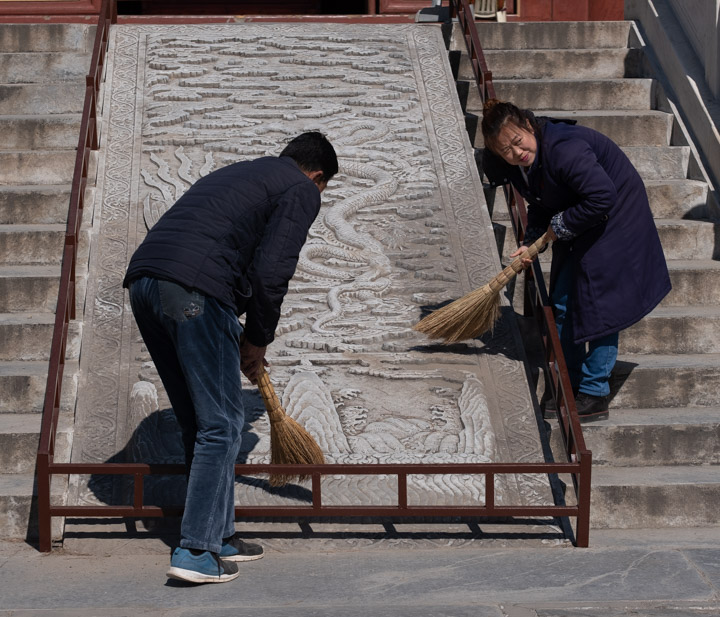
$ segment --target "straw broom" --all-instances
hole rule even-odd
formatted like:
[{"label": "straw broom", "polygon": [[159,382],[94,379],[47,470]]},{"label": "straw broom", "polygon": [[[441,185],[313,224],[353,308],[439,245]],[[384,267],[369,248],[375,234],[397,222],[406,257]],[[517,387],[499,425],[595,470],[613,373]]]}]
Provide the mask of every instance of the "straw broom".
[{"label": "straw broom", "polygon": [[[258,376],[257,384],[270,420],[271,432],[271,464],[321,464],[325,463],[323,453],[311,435],[300,425],[286,414],[276,394],[265,368],[261,366]],[[280,487],[295,479],[304,480],[308,476],[279,474],[271,474],[269,481],[271,486]]]},{"label": "straw broom", "polygon": [[500,314],[500,292],[522,269],[522,259],[534,258],[550,240],[547,232],[487,284],[467,294],[444,307],[433,312],[416,324],[413,328],[435,339],[443,339],[447,342],[455,342],[476,337],[493,328]]}]

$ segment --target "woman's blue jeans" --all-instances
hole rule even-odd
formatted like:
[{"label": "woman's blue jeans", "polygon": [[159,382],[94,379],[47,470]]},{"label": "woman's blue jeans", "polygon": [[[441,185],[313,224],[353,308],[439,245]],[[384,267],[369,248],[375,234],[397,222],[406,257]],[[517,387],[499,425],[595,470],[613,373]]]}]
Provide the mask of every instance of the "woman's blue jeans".
[{"label": "woman's blue jeans", "polygon": [[585,343],[575,344],[572,321],[572,289],[573,285],[572,264],[569,259],[563,264],[555,282],[552,294],[552,301],[555,311],[555,319],[573,390],[595,396],[606,396],[610,393],[609,378],[617,359],[619,334],[615,333]]},{"label": "woman's blue jeans", "polygon": [[222,539],[234,535],[234,467],[240,448],[244,417],[241,393],[240,346],[242,328],[235,314],[213,298],[171,282],[145,277],[132,282],[130,289],[130,301],[137,324],[168,395],[181,429],[189,471],[187,493],[181,528],[181,547],[220,552]]}]

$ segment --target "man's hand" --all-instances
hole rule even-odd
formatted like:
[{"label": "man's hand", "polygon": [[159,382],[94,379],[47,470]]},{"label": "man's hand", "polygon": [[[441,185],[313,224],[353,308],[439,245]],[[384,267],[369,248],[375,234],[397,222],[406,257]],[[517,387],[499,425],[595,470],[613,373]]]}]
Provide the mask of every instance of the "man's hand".
[{"label": "man's hand", "polygon": [[267,348],[266,346],[259,347],[254,345],[245,339],[244,339],[240,347],[241,365],[241,369],[244,375],[249,379],[252,384],[257,384],[258,374],[261,367],[270,365],[265,359],[265,355]]}]

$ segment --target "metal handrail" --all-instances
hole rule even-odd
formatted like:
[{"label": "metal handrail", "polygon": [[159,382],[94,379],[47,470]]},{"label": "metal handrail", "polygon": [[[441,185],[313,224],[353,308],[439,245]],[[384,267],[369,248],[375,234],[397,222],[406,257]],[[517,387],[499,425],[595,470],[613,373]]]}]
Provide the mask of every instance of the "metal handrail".
[{"label": "metal handrail", "polygon": [[64,244],[58,296],[50,355],[37,458],[37,492],[39,535],[39,546],[41,551],[49,551],[51,546],[51,467],[54,457],[61,398],[69,324],[76,316],[76,279],[78,244],[83,215],[91,150],[98,150],[97,101],[107,51],[109,26],[117,21],[117,6],[115,0],[103,0],[99,14],[89,72],[86,78],[85,95],[73,176]]},{"label": "metal handrail", "polygon": [[[526,312],[532,312],[540,331],[545,358],[544,372],[547,378],[546,382],[555,398],[562,438],[568,460],[582,462],[582,475],[571,475],[577,500],[582,512],[578,517],[576,540],[577,546],[587,546],[589,541],[589,530],[592,453],[586,447],[566,364],[539,260],[535,260],[531,269],[526,271],[524,290]],[[483,104],[489,98],[496,98],[491,72],[487,67],[470,3],[466,0],[450,0],[453,14],[457,17],[471,62],[477,88]],[[527,225],[527,211],[523,198],[511,184],[505,184],[503,189],[517,245],[522,243]],[[534,287],[534,294],[529,290]]]},{"label": "metal handrail", "polygon": [[[345,517],[388,516],[397,518],[458,516],[467,517],[577,517],[576,546],[588,546],[590,457],[584,446],[581,433],[571,424],[570,435],[579,434],[580,438],[573,457],[564,463],[380,464],[331,464],[319,466],[301,466],[302,473],[312,478],[312,504],[308,506],[236,506],[236,517]],[[115,517],[140,518],[176,515],[182,512],[182,506],[156,506],[144,504],[144,478],[149,475],[181,475],[186,473],[185,465],[157,465],[137,463],[57,463],[53,461],[68,327],[75,310],[75,271],[79,228],[82,217],[83,195],[87,180],[87,166],[90,148],[97,147],[95,104],[107,46],[109,26],[117,21],[116,0],[103,0],[87,89],[71,200],[56,317],[37,464],[39,547],[42,552],[50,551],[52,546],[51,525],[52,517]],[[495,479],[498,475],[567,474],[582,480],[578,505],[497,506],[495,496]],[[89,474],[126,475],[133,477],[132,505],[53,505],[49,496],[52,475],[85,475]],[[484,504],[448,506],[423,506],[408,503],[408,477],[435,474],[483,475],[485,493]],[[322,504],[321,479],[322,475],[384,475],[397,477],[397,502],[393,505],[335,506]],[[298,474],[298,466],[262,464],[236,465],[236,475],[272,474]],[[469,35],[478,54],[476,64],[480,68],[486,88],[492,88],[491,76],[485,66],[476,32]]]}]

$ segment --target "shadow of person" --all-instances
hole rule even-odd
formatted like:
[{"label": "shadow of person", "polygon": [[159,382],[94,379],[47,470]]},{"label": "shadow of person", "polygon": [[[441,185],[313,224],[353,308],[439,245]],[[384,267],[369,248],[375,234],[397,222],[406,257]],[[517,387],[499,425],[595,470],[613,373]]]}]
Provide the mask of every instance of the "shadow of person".
[{"label": "shadow of person", "polygon": [[[185,456],[180,427],[171,408],[157,409],[157,393],[153,384],[149,382],[138,382],[133,386],[129,408],[129,421],[136,425],[125,446],[104,462],[109,463],[142,463],[154,465],[179,465],[185,470]],[[171,512],[181,510],[185,501],[187,482],[186,470],[176,473],[145,475],[143,479],[143,506],[160,506]],[[261,420],[266,412],[258,392],[253,389],[242,392],[245,414],[245,422],[237,464],[245,464],[253,450],[268,451],[270,442],[269,435],[258,426],[264,424]],[[93,496],[104,505],[132,505],[135,488],[134,477],[126,474],[94,474],[89,477],[88,488]],[[137,521],[147,531],[162,537],[172,547],[180,528],[180,517],[176,515],[124,520],[128,533],[137,533]],[[312,492],[303,487],[290,484],[284,487],[272,487],[265,477],[236,476],[236,483],[252,490],[259,490],[269,494],[307,502],[312,502]]]},{"label": "shadow of person", "polygon": [[618,396],[625,383],[630,377],[633,371],[638,365],[637,363],[630,362],[622,360],[618,360],[613,369],[609,382],[611,392],[610,393],[608,400],[611,401]]}]

